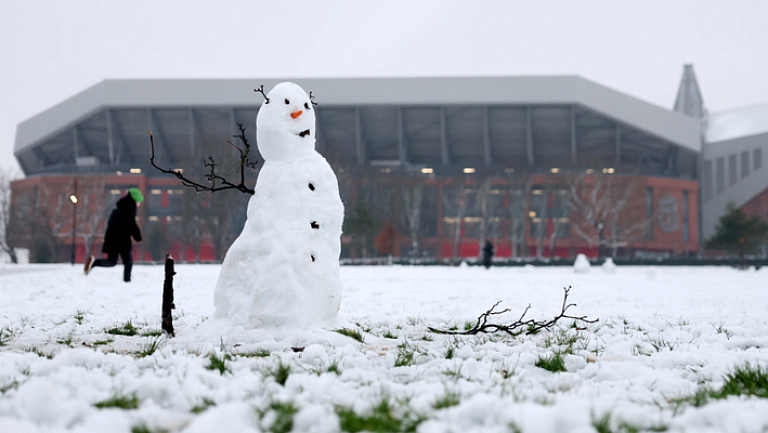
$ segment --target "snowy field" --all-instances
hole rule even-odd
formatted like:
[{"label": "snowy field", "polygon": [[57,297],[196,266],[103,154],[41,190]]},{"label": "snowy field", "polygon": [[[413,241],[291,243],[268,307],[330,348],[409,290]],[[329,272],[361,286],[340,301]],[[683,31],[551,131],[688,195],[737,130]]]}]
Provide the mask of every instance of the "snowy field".
[{"label": "snowy field", "polygon": [[[768,398],[745,394],[721,398],[727,376],[750,364],[752,371],[768,372],[768,271],[740,271],[723,267],[619,267],[613,274],[595,266],[587,273],[574,273],[573,268],[385,267],[342,267],[343,290],[340,318],[336,326],[316,329],[229,329],[207,319],[213,312],[213,289],[220,267],[213,265],[177,265],[174,322],[177,338],[167,339],[159,333],[163,267],[135,266],[132,284],[121,282],[122,267],[95,270],[86,278],[79,265],[0,265],[0,432],[244,432],[267,431],[322,432],[349,431],[491,432],[696,431],[755,432],[768,431]],[[601,319],[594,325],[562,320],[553,330],[514,337],[498,334],[451,336],[430,333],[428,326],[463,329],[500,299],[510,313],[492,320],[512,323],[530,303],[529,318],[548,319],[560,313],[564,286],[573,286],[568,300],[577,304],[568,313]],[[361,341],[333,330],[342,328],[359,333]]]}]

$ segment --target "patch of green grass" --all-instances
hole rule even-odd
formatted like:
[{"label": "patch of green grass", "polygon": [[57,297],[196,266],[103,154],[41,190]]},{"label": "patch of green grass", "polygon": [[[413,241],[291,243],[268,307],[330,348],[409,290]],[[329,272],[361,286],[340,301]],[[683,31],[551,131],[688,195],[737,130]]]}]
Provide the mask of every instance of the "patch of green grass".
[{"label": "patch of green grass", "polygon": [[0,346],[4,346],[11,341],[12,337],[13,337],[14,333],[10,328],[4,327],[5,328],[0,328]]},{"label": "patch of green grass", "polygon": [[127,410],[134,409],[138,409],[139,405],[139,400],[135,395],[125,396],[116,395],[111,398],[94,404],[95,408],[117,408]]},{"label": "patch of green grass", "polygon": [[3,385],[0,385],[0,394],[4,394],[8,391],[19,388],[18,387],[19,383],[15,379]]},{"label": "patch of green grass", "polygon": [[768,398],[768,367],[764,367],[759,365],[754,366],[749,363],[744,364],[736,367],[724,376],[724,384],[720,389],[716,390],[705,387],[700,388],[696,393],[690,396],[677,399],[671,402],[677,406],[676,409],[686,404],[696,407],[700,407],[707,404],[712,400],[726,399],[731,396],[749,396],[761,398]]},{"label": "patch of green grass", "polygon": [[94,346],[106,345],[114,342],[116,340],[112,339],[107,339],[105,340],[99,340],[92,343],[93,347]]},{"label": "patch of green grass", "polygon": [[364,338],[360,331],[347,328],[342,328],[338,329],[333,330],[340,334],[351,338],[361,343],[364,343]]},{"label": "patch of green grass", "polygon": [[335,361],[334,361],[327,367],[326,372],[331,373],[338,375],[336,376],[341,375],[341,371],[339,367],[339,363],[341,363],[337,360]]},{"label": "patch of green grass", "polygon": [[275,369],[271,373],[277,383],[284,386],[291,372],[291,368],[290,365],[284,364],[280,361]]},{"label": "patch of green grass", "polygon": [[424,421],[424,418],[415,416],[409,412],[404,413],[402,416],[398,416],[387,398],[384,398],[367,413],[363,415],[359,415],[351,408],[337,406],[335,410],[339,418],[341,430],[345,432],[371,432],[375,433],[410,432],[415,432],[419,424]]},{"label": "patch of green grass", "polygon": [[718,335],[719,334],[724,334],[729,341],[732,335],[730,331],[724,327],[724,322],[721,322],[718,326],[713,325]]},{"label": "patch of green grass", "polygon": [[649,339],[649,344],[658,352],[665,350],[673,351],[676,347],[675,344],[668,341],[662,337],[657,338],[653,338]]},{"label": "patch of green grass", "polygon": [[642,426],[634,425],[622,420],[615,421],[611,413],[607,413],[599,418],[592,417],[592,425],[598,433],[628,433],[651,432],[664,432],[668,430],[668,427],[664,425],[656,425]]},{"label": "patch of green grass", "polygon": [[136,336],[138,332],[138,328],[135,327],[130,320],[120,326],[117,326],[113,328],[106,330],[106,333],[113,335]]},{"label": "patch of green grass", "polygon": [[460,365],[456,365],[452,368],[445,368],[441,373],[446,376],[451,377],[457,380],[462,378],[461,370],[461,366]]},{"label": "patch of green grass", "polygon": [[398,350],[395,361],[394,367],[401,367],[413,365],[415,354],[415,350],[406,342],[405,342],[398,346]]},{"label": "patch of green grass", "polygon": [[454,358],[457,347],[457,343],[455,342],[450,344],[449,344],[446,350],[445,357],[445,359],[452,359]]},{"label": "patch of green grass", "polygon": [[33,347],[29,349],[25,349],[26,352],[33,353],[37,355],[42,358],[53,359],[55,355],[55,352],[51,352],[47,353],[43,352],[41,348],[35,347]]},{"label": "patch of green grass", "polygon": [[525,334],[528,335],[535,335],[542,331],[541,330],[539,327],[538,330],[534,324],[530,324],[526,329]]},{"label": "patch of green grass", "polygon": [[208,409],[209,407],[216,406],[216,402],[213,400],[206,397],[204,397],[201,403],[195,406],[191,409],[191,412],[197,414],[201,413]]},{"label": "patch of green grass", "polygon": [[449,391],[437,400],[432,406],[434,409],[438,410],[450,407],[457,406],[460,402],[460,396],[458,392]]},{"label": "patch of green grass", "polygon": [[429,342],[434,341],[434,337],[432,335],[428,334],[424,334],[420,339],[423,341],[425,341]]},{"label": "patch of green grass", "polygon": [[155,430],[151,429],[144,424],[143,423],[132,427],[131,432],[132,433],[166,433],[169,431],[165,430]]},{"label": "patch of green grass", "polygon": [[231,372],[231,371],[227,364],[227,361],[231,360],[231,356],[229,354],[225,354],[220,357],[214,353],[210,353],[208,356],[209,364],[205,366],[206,369],[219,371],[221,375],[227,372]]},{"label": "patch of green grass", "polygon": [[406,320],[407,325],[411,326],[415,326],[419,325],[423,323],[423,319],[422,319],[419,317],[408,317]]},{"label": "patch of green grass", "polygon": [[77,310],[74,317],[78,325],[82,325],[83,320],[86,313],[87,312],[85,312],[81,310]]},{"label": "patch of green grass", "polygon": [[293,420],[298,410],[292,402],[275,402],[273,401],[265,411],[260,412],[260,416],[262,419],[269,413],[274,413],[274,420],[269,427],[267,425],[267,431],[274,433],[289,433],[293,428]]},{"label": "patch of green grass", "polygon": [[146,337],[158,337],[163,335],[163,331],[160,329],[151,329],[141,332],[139,335]]},{"label": "patch of green grass", "polygon": [[271,352],[265,349],[256,349],[255,351],[249,352],[239,352],[232,355],[239,357],[252,358],[270,357],[271,353]]},{"label": "patch of green grass", "polygon": [[563,355],[559,352],[555,352],[553,355],[544,357],[539,356],[536,362],[535,361],[535,366],[542,368],[551,372],[563,372],[567,371],[565,367]]},{"label": "patch of green grass", "polygon": [[749,363],[745,363],[744,365],[738,366],[732,371],[725,375],[725,382],[721,390],[711,394],[711,397],[719,399],[726,398],[729,396],[737,396],[742,395],[753,396],[761,398],[768,398],[768,367],[763,367],[759,365],[753,366]]},{"label": "patch of green grass", "polygon": [[387,330],[382,336],[383,338],[392,339],[398,339],[398,336],[392,333],[391,330]]},{"label": "patch of green grass", "polygon": [[152,341],[145,344],[140,351],[134,352],[134,356],[135,355],[140,358],[150,356],[156,352],[160,346],[160,337]]},{"label": "patch of green grass", "polygon": [[357,322],[354,324],[364,332],[367,333],[371,333],[372,329],[373,328],[369,326],[365,326],[358,322]]},{"label": "patch of green grass", "polygon": [[463,327],[464,331],[468,331],[473,329],[475,325],[475,322],[470,321],[466,321]]},{"label": "patch of green grass", "polygon": [[74,338],[73,334],[69,334],[65,337],[61,338],[57,340],[57,343],[62,344],[68,346],[72,347],[71,346],[74,340]]},{"label": "patch of green grass", "polygon": [[554,339],[554,344],[555,344],[561,347],[564,347],[572,352],[573,347],[581,338],[577,331],[572,331],[568,329],[559,329],[555,332]]}]

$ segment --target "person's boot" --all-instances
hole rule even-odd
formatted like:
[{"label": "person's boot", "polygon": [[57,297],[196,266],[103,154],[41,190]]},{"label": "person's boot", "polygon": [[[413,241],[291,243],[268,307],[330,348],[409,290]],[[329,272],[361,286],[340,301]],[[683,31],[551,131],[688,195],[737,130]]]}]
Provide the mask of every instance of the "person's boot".
[{"label": "person's boot", "polygon": [[84,271],[85,275],[88,275],[91,270],[93,263],[95,259],[94,256],[89,256],[86,260],[84,266]]}]

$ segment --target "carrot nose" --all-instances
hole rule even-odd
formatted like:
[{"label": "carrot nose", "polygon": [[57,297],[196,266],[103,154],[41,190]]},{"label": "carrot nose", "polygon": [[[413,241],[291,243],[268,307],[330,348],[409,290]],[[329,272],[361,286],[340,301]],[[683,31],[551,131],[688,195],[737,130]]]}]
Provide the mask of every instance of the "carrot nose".
[{"label": "carrot nose", "polygon": [[291,117],[295,119],[299,117],[303,112],[304,111],[301,110],[291,113]]}]

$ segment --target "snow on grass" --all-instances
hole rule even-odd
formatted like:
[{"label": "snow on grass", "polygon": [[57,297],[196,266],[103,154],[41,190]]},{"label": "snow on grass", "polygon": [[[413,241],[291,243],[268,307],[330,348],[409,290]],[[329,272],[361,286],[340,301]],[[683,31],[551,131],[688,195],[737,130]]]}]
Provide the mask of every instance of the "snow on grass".
[{"label": "snow on grass", "polygon": [[[160,331],[163,266],[135,266],[132,284],[121,282],[121,269],[97,269],[86,278],[78,265],[0,265],[0,431],[169,432],[249,431],[298,432],[371,431],[476,432],[763,431],[768,429],[768,306],[765,272],[708,267],[619,267],[610,273],[599,269],[577,274],[570,268],[388,267],[342,267],[343,297],[338,323],[324,328],[268,328],[248,330],[207,319],[213,312],[212,294],[219,268],[214,265],[177,265],[174,320],[177,338],[167,339]],[[511,311],[492,320],[514,322],[530,303],[528,318],[549,319],[560,312],[564,287],[572,286],[569,300],[577,304],[568,313],[601,319],[595,325],[562,320],[555,328],[517,337],[498,334],[456,336],[433,334],[427,328],[465,329],[500,299]]]}]

